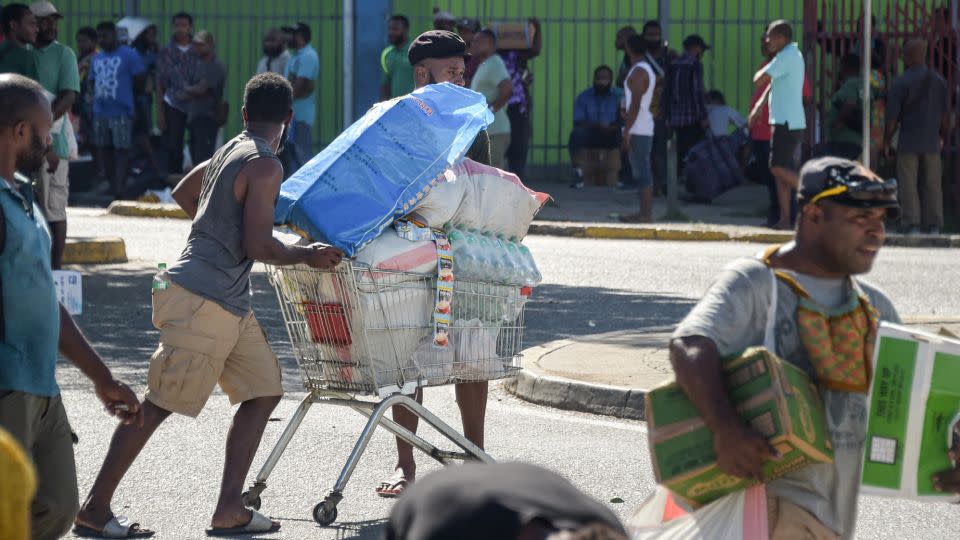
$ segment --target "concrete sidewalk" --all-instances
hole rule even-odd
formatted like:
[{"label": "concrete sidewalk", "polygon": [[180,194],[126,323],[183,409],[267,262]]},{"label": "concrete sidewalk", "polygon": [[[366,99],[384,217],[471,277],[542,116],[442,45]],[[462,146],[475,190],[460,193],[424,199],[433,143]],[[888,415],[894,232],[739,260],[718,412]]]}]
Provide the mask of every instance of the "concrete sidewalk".
[{"label": "concrete sidewalk", "polygon": [[[764,226],[767,198],[766,187],[746,183],[716,198],[711,204],[682,203],[680,210],[682,215],[672,217],[671,221],[663,219],[667,211],[665,199],[657,198],[654,204],[655,223],[638,225],[619,223],[619,216],[636,213],[640,206],[637,191],[623,191],[607,187],[588,187],[581,189],[572,189],[562,182],[530,182],[529,188],[551,194],[553,201],[543,208],[530,228],[530,234],[582,238],[685,241],[724,241],[772,244],[790,241],[793,233],[772,230]],[[186,219],[186,214],[176,205],[117,200],[108,207],[108,213],[121,216]],[[921,235],[911,236],[888,234],[886,245],[905,247],[960,247],[960,235]]]},{"label": "concrete sidewalk", "polygon": [[[639,196],[637,190],[627,191],[609,187],[587,186],[581,189],[572,189],[565,183],[532,181],[526,183],[529,188],[550,194],[553,199],[537,216],[537,220],[604,223],[618,223],[621,215],[636,214],[639,210]],[[768,195],[765,187],[754,184],[744,184],[719,196],[710,204],[679,203],[682,215],[666,219],[666,198],[660,197],[654,199],[654,217],[659,222],[675,224],[706,224],[761,228],[765,221]]]},{"label": "concrete sidewalk", "polygon": [[[642,331],[613,332],[551,342],[524,351],[522,361],[523,369],[518,377],[505,385],[508,391],[527,401],[557,408],[637,420],[645,420],[644,397],[649,390],[674,379],[668,355],[668,345],[672,329],[654,328]],[[960,336],[960,317],[917,317],[904,320],[907,325],[934,332],[944,328]]]}]

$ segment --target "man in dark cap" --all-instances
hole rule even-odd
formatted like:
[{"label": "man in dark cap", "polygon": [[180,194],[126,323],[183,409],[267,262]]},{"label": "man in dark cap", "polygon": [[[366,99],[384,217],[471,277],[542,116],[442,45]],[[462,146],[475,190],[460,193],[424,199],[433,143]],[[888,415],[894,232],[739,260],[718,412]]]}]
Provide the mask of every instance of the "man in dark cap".
[{"label": "man in dark cap", "polygon": [[[471,57],[464,40],[457,34],[444,30],[434,30],[422,33],[412,42],[408,51],[408,58],[414,69],[415,90],[429,84],[448,82],[461,86],[466,86],[464,78],[465,64]],[[483,164],[490,165],[489,138],[486,131],[482,131],[466,154],[468,158]]]},{"label": "man in dark cap", "polygon": [[[739,477],[759,478],[764,462],[778,455],[768,439],[743,422],[734,409],[723,383],[720,359],[736,355],[751,346],[764,346],[807,373],[819,389],[827,420],[825,428],[834,446],[834,462],[803,467],[767,483],[770,538],[853,538],[865,441],[870,354],[879,320],[898,323],[900,319],[891,301],[882,291],[859,278],[871,270],[885,240],[885,222],[898,214],[897,181],[882,179],[859,163],[832,156],[808,161],[800,172],[797,224],[794,239],[783,246],[774,246],[757,256],[736,260],[721,272],[709,290],[676,329],[669,349],[677,382],[696,407],[713,434],[718,466],[725,473]],[[954,474],[942,473],[938,479],[945,490],[960,490]]]},{"label": "man in dark cap", "polygon": [[[471,57],[466,51],[466,44],[457,34],[444,30],[432,30],[423,33],[413,40],[408,52],[408,58],[414,69],[415,88],[446,82],[464,87],[464,74],[465,60]],[[465,437],[483,449],[485,413],[488,391],[488,382],[456,384],[456,397],[461,413]],[[380,484],[376,489],[378,495],[389,498],[397,497],[415,480],[416,470],[412,446],[397,438],[398,459],[394,476]],[[465,157],[490,165],[489,137],[485,130],[480,132]],[[393,408],[394,420],[410,431],[416,432],[419,418],[400,405]],[[415,399],[422,404],[422,389],[417,389]]]},{"label": "man in dark cap", "polygon": [[387,540],[493,539],[596,540],[627,540],[626,532],[616,517],[608,508],[587,496],[557,474],[535,466],[521,463],[471,464],[444,469],[431,474],[415,486],[394,506],[385,534]]},{"label": "man in dark cap", "polygon": [[708,118],[705,100],[704,73],[701,59],[706,50],[710,49],[701,36],[694,34],[687,37],[683,42],[684,54],[671,63],[666,86],[669,90],[667,97],[662,103],[664,117],[669,127],[675,130],[677,135],[677,171],[681,174],[684,160],[689,150],[703,138],[708,124]]}]

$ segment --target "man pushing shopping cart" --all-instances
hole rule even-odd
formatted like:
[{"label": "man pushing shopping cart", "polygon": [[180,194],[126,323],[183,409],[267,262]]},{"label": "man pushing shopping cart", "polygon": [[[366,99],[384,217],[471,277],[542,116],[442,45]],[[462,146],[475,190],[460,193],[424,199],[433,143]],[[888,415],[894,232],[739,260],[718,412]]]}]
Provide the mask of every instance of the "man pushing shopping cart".
[{"label": "man pushing shopping cart", "polygon": [[245,131],[224,145],[211,159],[197,166],[178,185],[173,196],[193,221],[185,250],[173,267],[156,277],[165,285],[153,291],[153,323],[160,331],[160,345],[151,358],[143,426],[125,425],[116,430],[101,470],[76,520],[76,534],[92,537],[124,538],[152,536],[152,532],[113,514],[110,503],[117,485],[156,429],[173,412],[196,417],[200,412],[218,382],[233,404],[240,403],[229,432],[221,493],[207,535],[229,535],[276,531],[281,524],[243,506],[240,494],[265,426],[282,393],[280,365],[251,309],[249,276],[255,260],[275,265],[303,264],[313,268],[330,269],[341,263],[341,250],[320,244],[293,246],[282,244],[272,236],[274,206],[284,174],[277,154],[284,143],[292,113],[293,91],[288,81],[269,72],[253,77],[245,87],[243,113]]}]

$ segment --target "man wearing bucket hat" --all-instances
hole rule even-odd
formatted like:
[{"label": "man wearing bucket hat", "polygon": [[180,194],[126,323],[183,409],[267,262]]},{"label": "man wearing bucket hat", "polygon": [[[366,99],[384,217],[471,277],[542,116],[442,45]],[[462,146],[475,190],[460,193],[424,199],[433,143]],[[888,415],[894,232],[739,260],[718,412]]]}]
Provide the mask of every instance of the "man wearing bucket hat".
[{"label": "man wearing bucket hat", "polygon": [[[413,40],[408,50],[408,58],[414,69],[415,89],[431,84],[447,82],[464,87],[465,60],[470,58],[465,42],[455,33],[444,30],[432,30],[423,33]],[[479,447],[483,448],[485,414],[488,391],[488,382],[456,384],[456,400],[461,413],[465,436]],[[393,477],[378,484],[375,492],[380,496],[390,498],[399,496],[416,478],[416,466],[411,445],[397,438],[398,459]],[[489,137],[485,130],[480,132],[472,146],[465,157],[484,164],[490,165]],[[401,406],[394,406],[393,411],[394,421],[414,433],[417,429],[418,417]],[[422,389],[417,389],[415,399],[422,403]]]},{"label": "man wearing bucket hat", "polygon": [[802,368],[820,388],[826,415],[826,428],[833,442],[834,463],[810,465],[766,483],[770,538],[851,538],[854,533],[866,421],[868,365],[879,321],[900,322],[897,312],[885,293],[856,277],[870,271],[884,241],[886,221],[899,215],[896,180],[884,180],[858,163],[832,156],[809,161],[800,171],[799,214],[794,239],[785,245],[771,248],[754,257],[737,260],[722,271],[703,298],[677,328],[669,349],[677,380],[713,433],[719,469],[734,476],[760,478],[763,462],[778,457],[768,440],[741,421],[725,390],[720,358],[734,356],[751,346],[765,346],[785,361]]}]

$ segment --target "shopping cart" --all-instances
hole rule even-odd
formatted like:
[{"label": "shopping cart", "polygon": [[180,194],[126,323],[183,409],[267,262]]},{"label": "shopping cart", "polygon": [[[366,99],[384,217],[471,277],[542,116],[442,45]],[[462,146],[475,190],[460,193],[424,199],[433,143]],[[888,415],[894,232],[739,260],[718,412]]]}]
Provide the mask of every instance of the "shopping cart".
[{"label": "shopping cart", "polygon": [[[494,380],[517,375],[520,365],[524,306],[530,290],[484,282],[455,280],[452,302],[437,296],[436,276],[381,270],[345,261],[331,272],[301,267],[267,267],[268,277],[275,290],[307,394],[296,410],[251,487],[243,495],[244,504],[258,510],[267,479],[313,404],[318,403],[346,406],[369,418],[330,493],[312,509],[314,520],[323,526],[333,523],[346,486],[375,429],[380,426],[443,464],[470,459],[492,463],[493,458],[410,397],[418,387]],[[459,451],[444,451],[383,416],[394,405],[404,406],[458,447]],[[438,308],[451,311],[449,346],[434,347],[433,312]]]}]

